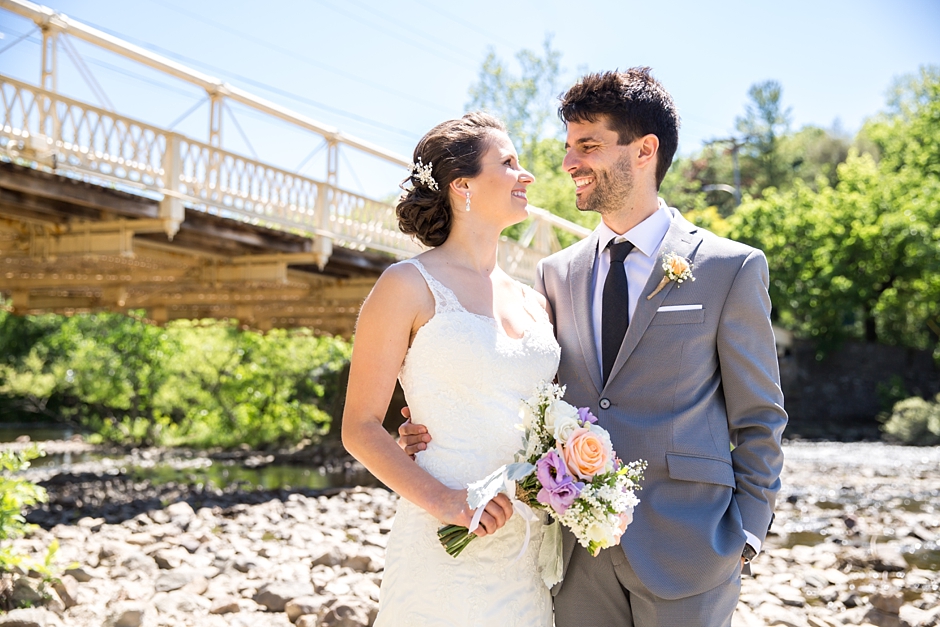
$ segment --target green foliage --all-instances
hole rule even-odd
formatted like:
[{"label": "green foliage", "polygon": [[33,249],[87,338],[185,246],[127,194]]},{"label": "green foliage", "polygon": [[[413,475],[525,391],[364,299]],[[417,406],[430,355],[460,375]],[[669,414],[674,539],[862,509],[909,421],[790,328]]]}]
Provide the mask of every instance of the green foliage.
[{"label": "green foliage", "polygon": [[[10,341],[7,334],[27,329],[35,343],[0,357],[0,405],[12,405],[22,414],[36,413],[64,418],[93,431],[100,440],[136,445],[154,444],[233,447],[244,443],[257,447],[291,443],[325,432],[329,426],[329,411],[337,390],[339,374],[350,354],[350,345],[341,339],[318,338],[306,330],[275,330],[265,334],[240,330],[233,323],[213,321],[173,323],[162,329],[137,318],[118,314],[99,314],[69,317],[47,316],[18,318],[0,310],[0,344]],[[30,323],[43,328],[43,333],[33,332]]]},{"label": "green foliage", "polygon": [[548,137],[557,137],[560,127],[554,115],[555,99],[559,91],[560,52],[552,48],[551,35],[544,40],[542,56],[534,51],[523,49],[514,56],[521,71],[517,75],[490,49],[480,71],[478,82],[470,87],[470,101],[467,106],[468,110],[486,110],[503,120],[511,137],[518,147],[522,164],[527,167],[534,163],[536,147],[539,141]]},{"label": "green foliage", "polygon": [[[480,71],[478,82],[471,86],[467,110],[484,109],[505,121],[510,136],[519,151],[520,163],[536,177],[536,183],[529,188],[529,200],[532,205],[545,209],[570,221],[593,229],[600,221],[598,214],[581,212],[575,207],[574,186],[569,175],[564,172],[562,165],[565,154],[564,143],[561,138],[562,127],[556,116],[557,96],[560,91],[560,52],[552,48],[551,37],[546,37],[541,54],[524,48],[514,57],[520,72],[516,73],[491,50]],[[507,229],[506,235],[517,238],[526,230],[527,222]],[[571,245],[577,238],[565,232],[557,232],[561,246]]]},{"label": "green foliage", "polygon": [[813,187],[797,178],[788,188],[766,190],[762,198],[748,198],[729,219],[730,235],[765,250],[771,267],[771,294],[776,322],[804,337],[817,337],[823,350],[849,337],[937,351],[940,358],[940,155],[940,81],[925,72],[927,84],[918,84],[917,96],[902,100],[911,103],[901,114],[879,116],[867,125],[864,133],[878,149],[880,162],[872,155],[850,150],[846,161],[837,167],[835,186],[821,173]]},{"label": "green foliage", "polygon": [[24,479],[15,477],[14,473],[27,469],[31,460],[42,456],[43,452],[34,445],[22,451],[3,450],[0,454],[0,571],[9,571],[24,560],[22,556],[15,553],[10,545],[9,541],[24,535],[30,528],[23,515],[24,508],[46,501],[46,493],[44,489]]},{"label": "green foliage", "polygon": [[895,404],[890,415],[881,428],[890,438],[905,444],[923,446],[934,446],[940,444],[940,393],[932,402],[918,397],[914,397],[903,400]]},{"label": "green foliage", "polygon": [[782,87],[779,82],[771,80],[752,85],[748,93],[750,101],[746,106],[745,115],[736,119],[736,127],[745,142],[742,152],[742,179],[751,180],[752,192],[772,187],[780,187],[788,180],[789,168],[779,148],[781,138],[789,132],[791,110],[782,108]]}]

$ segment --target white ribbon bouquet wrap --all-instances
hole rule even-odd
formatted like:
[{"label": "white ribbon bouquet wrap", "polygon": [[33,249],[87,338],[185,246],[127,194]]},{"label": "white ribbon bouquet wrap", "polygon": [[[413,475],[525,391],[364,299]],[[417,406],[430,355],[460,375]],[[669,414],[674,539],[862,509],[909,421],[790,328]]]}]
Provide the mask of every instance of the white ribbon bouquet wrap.
[{"label": "white ribbon bouquet wrap", "polygon": [[521,412],[524,441],[514,463],[502,466],[485,478],[468,486],[468,503],[474,512],[469,528],[456,525],[447,525],[438,530],[438,535],[447,552],[455,558],[476,536],[472,532],[477,528],[486,504],[502,492],[509,496],[514,510],[526,523],[525,538],[515,561],[523,556],[531,539],[531,524],[542,522],[534,510],[547,512],[552,521],[544,531],[539,557],[539,569],[545,585],[551,588],[562,579],[562,545],[560,524],[568,527],[583,547],[596,556],[601,549],[616,545],[632,519],[633,509],[639,501],[635,494],[646,463],[640,460],[624,465],[612,448],[608,432],[597,425],[597,418],[586,408],[576,408],[562,400],[564,388],[552,383],[542,382],[533,397],[525,401]]}]

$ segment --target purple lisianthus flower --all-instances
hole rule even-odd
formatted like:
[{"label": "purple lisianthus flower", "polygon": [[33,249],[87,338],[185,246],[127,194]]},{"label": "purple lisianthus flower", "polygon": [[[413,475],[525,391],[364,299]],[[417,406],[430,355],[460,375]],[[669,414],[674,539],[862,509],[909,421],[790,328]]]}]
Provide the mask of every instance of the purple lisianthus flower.
[{"label": "purple lisianthus flower", "polygon": [[591,413],[588,407],[582,407],[577,410],[578,411],[579,421],[583,427],[585,424],[595,424],[598,420],[596,416]]},{"label": "purple lisianthus flower", "polygon": [[537,501],[553,508],[559,515],[563,515],[584,488],[584,483],[574,481],[572,476],[568,472],[563,458],[553,448],[536,463],[536,475],[542,487],[536,497]]}]

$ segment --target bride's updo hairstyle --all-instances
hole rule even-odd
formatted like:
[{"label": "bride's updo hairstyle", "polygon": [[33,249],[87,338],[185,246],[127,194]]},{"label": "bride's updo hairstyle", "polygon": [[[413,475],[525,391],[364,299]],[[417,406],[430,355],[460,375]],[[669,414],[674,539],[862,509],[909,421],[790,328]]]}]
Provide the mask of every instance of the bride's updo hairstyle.
[{"label": "bride's updo hairstyle", "polygon": [[[497,131],[505,132],[506,128],[500,120],[486,113],[474,112],[465,115],[461,118],[444,122],[431,129],[419,142],[414,150],[413,159],[418,166],[401,185],[405,192],[400,198],[396,210],[400,230],[407,235],[415,235],[425,246],[436,247],[444,243],[448,237],[452,226],[454,209],[451,205],[449,188],[451,183],[458,178],[472,178],[481,172],[481,157],[487,150],[491,132]],[[430,178],[418,169],[430,165]]]}]

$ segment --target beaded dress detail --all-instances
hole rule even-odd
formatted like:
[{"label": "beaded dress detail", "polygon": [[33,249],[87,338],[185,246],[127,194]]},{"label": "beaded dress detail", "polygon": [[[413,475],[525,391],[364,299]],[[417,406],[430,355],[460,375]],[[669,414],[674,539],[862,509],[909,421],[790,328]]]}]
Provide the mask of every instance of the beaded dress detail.
[{"label": "beaded dress detail", "polygon": [[[422,274],[435,300],[435,315],[417,332],[398,376],[415,422],[426,425],[433,438],[426,450],[417,454],[415,462],[450,488],[464,488],[511,461],[522,445],[520,410],[523,400],[533,395],[539,382],[554,379],[561,353],[549,318],[527,286],[525,306],[532,319],[528,330],[519,338],[509,337],[496,319],[466,311],[451,290],[435,279],[416,258],[400,262],[411,264]],[[388,545],[376,627],[401,626],[461,626],[552,627],[552,599],[538,571],[538,556],[542,533],[541,524],[532,523],[532,538],[524,554],[514,562],[524,542],[525,522],[516,514],[496,534],[475,540],[456,558],[449,556],[436,538],[441,522],[404,499],[400,499]]]}]

